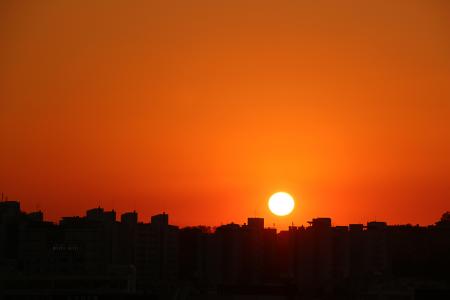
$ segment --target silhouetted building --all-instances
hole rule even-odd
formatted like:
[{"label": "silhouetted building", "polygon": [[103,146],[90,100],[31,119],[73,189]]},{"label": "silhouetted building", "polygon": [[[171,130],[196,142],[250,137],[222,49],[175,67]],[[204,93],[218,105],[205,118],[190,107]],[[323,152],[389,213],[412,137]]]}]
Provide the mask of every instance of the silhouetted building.
[{"label": "silhouetted building", "polygon": [[350,272],[350,247],[348,227],[346,226],[337,226],[333,228],[333,234],[332,249],[333,253],[332,262],[333,260],[332,267],[333,272],[332,277],[335,282],[343,282],[348,279]]},{"label": "silhouetted building", "polygon": [[156,215],[151,217],[151,223],[145,224],[140,222],[137,227],[136,254],[136,262],[138,285],[141,289],[152,288],[156,285],[178,280],[178,227],[169,224],[167,214]]},{"label": "silhouetted building", "polygon": [[373,276],[384,276],[388,274],[389,268],[387,240],[387,226],[385,222],[369,222],[367,225],[367,231],[366,235],[367,239],[366,247],[367,254],[366,258],[367,262],[367,269],[368,275]]},{"label": "silhouetted building", "polygon": [[121,215],[121,226],[119,227],[118,248],[118,252],[117,263],[125,265],[135,265],[136,246],[137,232],[138,220],[138,216],[137,212],[133,211],[134,212],[128,212]]},{"label": "silhouetted building", "polygon": [[240,274],[240,281],[247,284],[253,284],[253,285],[261,283],[264,272],[264,251],[265,253],[264,244],[264,218],[248,218],[248,222],[242,233],[242,247],[243,247],[241,255],[242,259]]},{"label": "silhouetted building", "polygon": [[0,272],[7,274],[11,272],[17,271],[20,267],[19,254],[20,226],[22,219],[22,215],[20,209],[20,203],[16,201],[2,201],[0,204]]},{"label": "silhouetted building", "polygon": [[216,230],[215,238],[217,239],[217,247],[213,250],[217,251],[215,256],[218,257],[219,262],[218,279],[219,283],[227,285],[238,284],[243,264],[242,250],[243,242],[243,236],[241,228],[238,224],[229,224],[220,226]]},{"label": "silhouetted building", "polygon": [[27,214],[27,218],[32,221],[37,222],[43,222],[44,220],[43,212],[41,211],[35,211],[37,212],[32,212]]}]

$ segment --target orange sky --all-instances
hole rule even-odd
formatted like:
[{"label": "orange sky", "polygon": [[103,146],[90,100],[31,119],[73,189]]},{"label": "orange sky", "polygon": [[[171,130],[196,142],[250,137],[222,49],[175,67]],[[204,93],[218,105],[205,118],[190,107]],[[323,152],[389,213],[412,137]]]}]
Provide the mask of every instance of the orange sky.
[{"label": "orange sky", "polygon": [[[85,209],[98,205],[121,212],[137,208],[142,221],[163,210],[170,214],[172,222],[183,226],[201,224],[216,225],[232,221],[243,223],[247,216],[258,215],[281,228],[291,223],[302,224],[314,217],[329,216],[338,224],[383,220],[393,223],[433,224],[450,206],[450,1],[232,1],[186,0],[170,1],[10,1],[0,3],[0,189],[21,202],[25,210],[41,208],[53,221],[64,215],[84,214]],[[270,194],[280,190],[289,191],[297,200],[297,207],[291,217],[272,217],[265,205]]]}]

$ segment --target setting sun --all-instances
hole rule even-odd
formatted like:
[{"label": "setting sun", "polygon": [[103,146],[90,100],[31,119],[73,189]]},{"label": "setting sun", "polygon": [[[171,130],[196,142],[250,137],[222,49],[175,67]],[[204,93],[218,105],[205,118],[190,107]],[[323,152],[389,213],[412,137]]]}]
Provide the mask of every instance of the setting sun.
[{"label": "setting sun", "polygon": [[289,214],[293,211],[295,205],[293,197],[289,194],[284,192],[278,192],[274,194],[269,198],[269,200],[268,205],[271,212],[276,215],[279,216],[285,216]]}]

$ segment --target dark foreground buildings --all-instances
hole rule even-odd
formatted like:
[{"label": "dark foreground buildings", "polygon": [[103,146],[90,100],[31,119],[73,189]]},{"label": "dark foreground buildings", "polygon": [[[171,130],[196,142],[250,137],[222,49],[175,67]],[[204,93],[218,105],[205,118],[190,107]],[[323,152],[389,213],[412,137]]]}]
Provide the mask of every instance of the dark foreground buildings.
[{"label": "dark foreground buildings", "polygon": [[65,217],[57,224],[44,221],[42,212],[25,213],[20,210],[20,203],[13,201],[0,202],[0,299],[69,299],[73,300],[104,299],[403,299],[450,299],[450,214],[446,214],[434,225],[423,227],[407,225],[388,226],[385,222],[370,222],[366,225],[358,224],[333,227],[329,218],[314,218],[308,227],[290,227],[288,231],[277,232],[274,228],[264,228],[264,219],[249,217],[247,225],[229,224],[214,229],[203,227],[179,228],[169,224],[168,214],[153,215],[149,223],[140,223],[136,212],[123,213],[118,221],[115,211],[105,211],[101,208],[89,209],[84,217]]}]

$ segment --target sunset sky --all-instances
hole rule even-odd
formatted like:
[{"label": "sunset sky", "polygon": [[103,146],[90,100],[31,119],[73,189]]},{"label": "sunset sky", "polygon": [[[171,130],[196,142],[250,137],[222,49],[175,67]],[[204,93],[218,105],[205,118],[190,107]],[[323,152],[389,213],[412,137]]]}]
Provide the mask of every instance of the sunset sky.
[{"label": "sunset sky", "polygon": [[[42,209],[48,219],[56,221],[63,216],[83,214],[86,209],[98,206],[123,212],[137,209],[143,222],[152,215],[165,210],[176,225],[218,225],[232,221],[243,223],[248,215],[266,217],[266,224],[282,228],[293,222],[300,225],[315,217],[329,216],[336,225],[381,220],[394,223],[430,224],[435,222],[450,206],[450,0],[365,1],[232,1],[228,0],[128,1],[73,0],[61,1],[4,1],[0,2],[0,191],[21,202],[26,211]],[[275,218],[266,207],[270,194],[281,190],[291,193],[297,201],[293,215]]]}]

